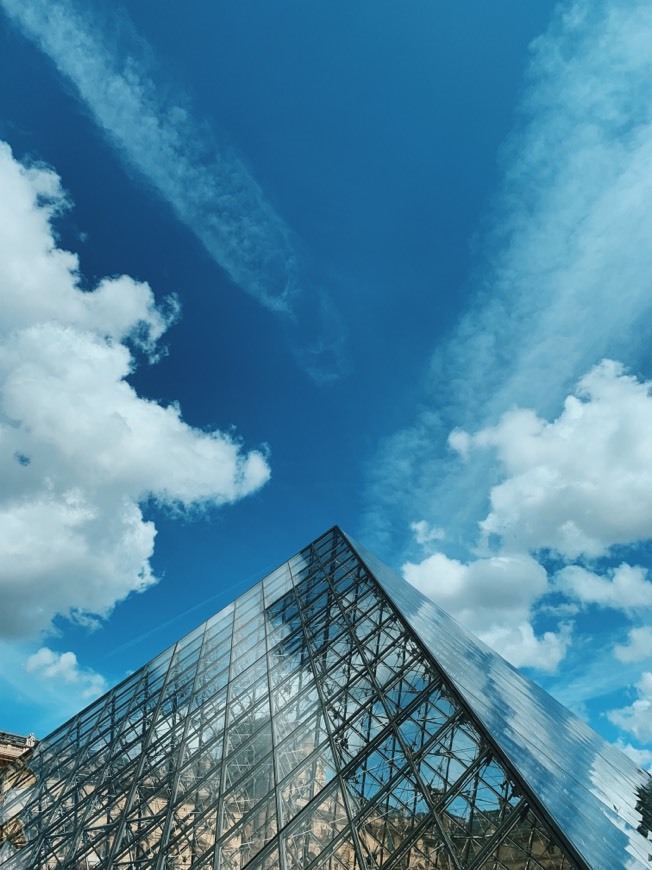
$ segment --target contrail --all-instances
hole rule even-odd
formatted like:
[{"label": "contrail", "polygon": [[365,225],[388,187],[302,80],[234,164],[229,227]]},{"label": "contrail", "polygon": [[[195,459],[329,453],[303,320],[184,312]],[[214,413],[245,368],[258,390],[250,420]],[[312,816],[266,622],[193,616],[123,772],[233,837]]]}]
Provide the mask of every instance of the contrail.
[{"label": "contrail", "polygon": [[121,27],[120,49],[113,50],[98,24],[65,0],[0,0],[0,5],[17,27],[49,57],[61,75],[74,85],[76,93],[126,164],[135,168],[201,242],[217,264],[227,272],[233,282],[272,311],[291,314],[293,298],[299,293],[297,266],[290,231],[269,202],[253,176],[236,155],[219,147],[207,126],[192,116],[184,99],[165,99],[155,82],[147,56],[152,52],[131,26]]}]

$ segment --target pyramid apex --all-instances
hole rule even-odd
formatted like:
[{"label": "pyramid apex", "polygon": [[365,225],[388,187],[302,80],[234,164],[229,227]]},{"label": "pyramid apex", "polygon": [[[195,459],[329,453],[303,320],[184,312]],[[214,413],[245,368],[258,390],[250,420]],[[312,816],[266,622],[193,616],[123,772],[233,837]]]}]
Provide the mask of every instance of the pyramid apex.
[{"label": "pyramid apex", "polygon": [[416,868],[535,870],[649,867],[652,789],[647,775],[335,525],[236,600],[46,738],[20,760],[0,772],[0,864],[8,869],[29,867],[160,868],[169,866],[226,870]]}]

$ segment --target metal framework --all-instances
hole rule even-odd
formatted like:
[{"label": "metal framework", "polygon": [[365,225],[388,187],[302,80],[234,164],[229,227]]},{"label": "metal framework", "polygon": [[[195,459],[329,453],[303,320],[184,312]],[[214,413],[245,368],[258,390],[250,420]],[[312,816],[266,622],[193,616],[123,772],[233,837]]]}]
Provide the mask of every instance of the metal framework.
[{"label": "metal framework", "polygon": [[215,870],[326,870],[399,870],[477,870],[573,870],[589,866],[524,780],[348,540],[336,527],[41,742],[28,759],[1,772],[0,863],[8,868],[211,868]]}]

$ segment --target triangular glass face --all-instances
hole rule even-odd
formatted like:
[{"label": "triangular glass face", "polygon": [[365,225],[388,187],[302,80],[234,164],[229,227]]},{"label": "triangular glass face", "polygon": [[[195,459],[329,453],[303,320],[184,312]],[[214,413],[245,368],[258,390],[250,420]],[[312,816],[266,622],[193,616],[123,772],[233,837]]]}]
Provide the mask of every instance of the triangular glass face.
[{"label": "triangular glass face", "polygon": [[[584,857],[478,717],[435,656],[345,536],[334,528],[225,609],[41,742],[31,756],[1,772],[0,863],[9,868],[206,868],[226,870],[411,868],[415,870],[477,868],[547,870],[593,866]],[[637,867],[630,851],[618,866]]]}]

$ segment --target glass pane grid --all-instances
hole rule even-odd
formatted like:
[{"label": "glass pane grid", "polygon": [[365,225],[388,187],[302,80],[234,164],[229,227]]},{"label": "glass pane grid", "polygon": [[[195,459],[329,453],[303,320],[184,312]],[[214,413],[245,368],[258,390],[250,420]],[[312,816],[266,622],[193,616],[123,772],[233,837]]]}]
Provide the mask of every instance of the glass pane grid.
[{"label": "glass pane grid", "polygon": [[293,765],[289,770],[287,765],[282,768],[287,774],[284,780],[280,783],[279,788],[283,824],[287,824],[332,781],[336,773],[336,766],[329,745],[325,743],[318,748],[306,759],[300,759],[298,764]]},{"label": "glass pane grid", "polygon": [[525,865],[533,870],[549,870],[549,868],[563,868],[563,870],[574,870],[576,865],[562,853],[530,809],[525,804],[517,823],[503,838],[486,862],[490,867],[492,862],[501,870]]},{"label": "glass pane grid", "polygon": [[294,822],[287,826],[283,833],[283,841],[287,867],[307,868],[338,835],[349,827],[349,818],[341,792],[335,782],[325,793],[305,807]]},{"label": "glass pane grid", "polygon": [[44,741],[23,771],[2,772],[5,826],[0,859],[10,869],[27,867],[160,868],[177,867],[265,870],[320,868],[343,870],[505,867],[547,870],[572,867],[501,762],[491,755],[487,744],[401,616],[338,530],[331,531]]}]

